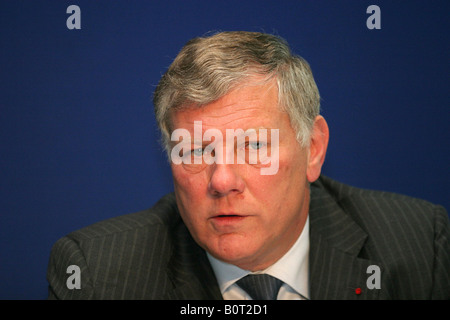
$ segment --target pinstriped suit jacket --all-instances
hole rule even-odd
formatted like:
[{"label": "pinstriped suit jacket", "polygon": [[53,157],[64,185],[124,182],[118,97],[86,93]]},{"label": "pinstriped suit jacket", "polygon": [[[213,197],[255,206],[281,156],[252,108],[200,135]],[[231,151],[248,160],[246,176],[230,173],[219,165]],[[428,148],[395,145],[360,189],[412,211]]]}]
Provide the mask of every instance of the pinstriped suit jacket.
[{"label": "pinstriped suit jacket", "polygon": [[[351,187],[322,176],[311,187],[310,220],[310,299],[450,299],[450,233],[449,220],[444,208],[425,201],[391,193],[364,190]],[[180,218],[173,193],[162,198],[152,209],[106,220],[74,232],[56,242],[51,252],[47,276],[49,284],[49,299],[222,299],[215,276],[203,250],[194,241]],[[66,273],[69,265],[78,265],[81,270],[81,289],[67,289],[66,282],[70,274]],[[371,273],[366,273],[369,265],[378,265],[381,271],[381,289],[368,289],[366,283]],[[355,294],[355,288],[361,288],[361,294]]]}]

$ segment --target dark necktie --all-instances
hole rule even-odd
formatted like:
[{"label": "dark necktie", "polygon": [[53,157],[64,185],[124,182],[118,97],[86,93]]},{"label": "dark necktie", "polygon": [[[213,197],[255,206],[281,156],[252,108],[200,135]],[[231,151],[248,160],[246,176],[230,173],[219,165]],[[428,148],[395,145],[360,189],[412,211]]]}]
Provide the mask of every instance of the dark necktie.
[{"label": "dark necktie", "polygon": [[282,281],[267,274],[250,274],[235,282],[244,290],[255,300],[276,300],[278,292],[282,284]]}]

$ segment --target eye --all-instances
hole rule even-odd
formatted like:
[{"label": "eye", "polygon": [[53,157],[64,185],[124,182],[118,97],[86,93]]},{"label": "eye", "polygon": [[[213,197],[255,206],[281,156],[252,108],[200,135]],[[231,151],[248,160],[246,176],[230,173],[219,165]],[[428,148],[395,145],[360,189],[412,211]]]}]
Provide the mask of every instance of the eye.
[{"label": "eye", "polygon": [[248,144],[249,148],[254,149],[252,150],[257,150],[265,146],[265,143],[258,141],[254,142],[249,142]]},{"label": "eye", "polygon": [[201,148],[198,148],[191,150],[191,154],[194,156],[198,156],[199,157],[203,155],[203,148],[199,147]]}]

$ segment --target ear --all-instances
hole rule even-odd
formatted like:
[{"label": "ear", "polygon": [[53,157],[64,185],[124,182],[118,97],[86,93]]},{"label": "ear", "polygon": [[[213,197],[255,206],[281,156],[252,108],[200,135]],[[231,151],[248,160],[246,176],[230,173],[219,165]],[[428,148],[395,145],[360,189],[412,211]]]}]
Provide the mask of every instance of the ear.
[{"label": "ear", "polygon": [[307,180],[311,183],[318,179],[320,175],[322,166],[324,162],[328,144],[329,138],[329,129],[327,123],[323,117],[319,115],[316,117],[313,128],[310,140],[309,151],[308,163],[307,170]]}]

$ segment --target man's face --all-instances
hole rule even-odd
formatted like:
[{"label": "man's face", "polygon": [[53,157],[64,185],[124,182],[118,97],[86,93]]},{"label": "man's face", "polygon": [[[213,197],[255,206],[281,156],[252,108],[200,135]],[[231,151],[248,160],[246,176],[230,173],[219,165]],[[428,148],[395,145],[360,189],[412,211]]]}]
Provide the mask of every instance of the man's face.
[{"label": "man's face", "polygon": [[[248,163],[240,164],[215,163],[197,166],[195,170],[184,164],[171,164],[177,202],[182,218],[197,243],[217,259],[254,271],[264,269],[272,264],[288,251],[300,234],[307,217],[309,205],[309,194],[307,174],[309,157],[309,148],[303,148],[299,145],[287,114],[279,109],[276,83],[272,81],[262,85],[249,85],[232,91],[218,100],[200,108],[188,107],[175,112],[172,117],[173,129],[186,128],[194,137],[194,121],[201,121],[203,132],[213,128],[221,131],[225,141],[226,129],[241,130],[266,128],[269,136],[271,129],[279,129],[278,172],[272,175],[261,175],[261,165]],[[223,141],[223,153],[230,152]],[[247,144],[245,148],[253,148],[256,144]],[[192,149],[196,148],[193,143]]]}]

